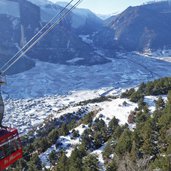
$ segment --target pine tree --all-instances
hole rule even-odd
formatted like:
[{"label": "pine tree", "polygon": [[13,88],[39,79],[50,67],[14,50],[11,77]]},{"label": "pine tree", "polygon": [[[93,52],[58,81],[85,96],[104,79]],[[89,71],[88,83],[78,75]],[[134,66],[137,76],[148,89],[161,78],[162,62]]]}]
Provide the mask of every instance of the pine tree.
[{"label": "pine tree", "polygon": [[96,149],[100,148],[103,144],[104,142],[103,136],[102,136],[101,132],[95,132],[94,139],[94,144]]},{"label": "pine tree", "polygon": [[33,171],[42,170],[42,164],[40,159],[38,155],[39,154],[34,154],[31,158],[29,164],[29,169],[27,170]]},{"label": "pine tree", "polygon": [[79,137],[80,135],[78,129],[76,132],[75,128],[72,132],[72,137],[75,138]]},{"label": "pine tree", "polygon": [[82,135],[81,137],[82,141],[82,144],[86,150],[87,150],[93,147],[93,137],[92,139],[93,135],[93,131],[90,129],[86,129]]},{"label": "pine tree", "polygon": [[59,136],[58,130],[57,129],[53,129],[48,135],[48,139],[51,144],[55,144],[55,143]]},{"label": "pine tree", "polygon": [[138,91],[141,93],[145,94],[146,88],[146,84],[144,82],[140,84]]},{"label": "pine tree", "polygon": [[138,91],[136,92],[135,92],[130,96],[130,100],[133,102],[138,102],[139,100],[144,98],[144,96]]},{"label": "pine tree", "polygon": [[69,162],[67,157],[64,152],[61,152],[58,162],[57,167],[56,165],[55,171],[68,171],[69,169]]},{"label": "pine tree", "polygon": [[113,133],[118,126],[119,124],[119,120],[114,117],[109,123],[108,129],[110,133]]},{"label": "pine tree", "polygon": [[166,108],[165,112],[167,113],[171,113],[171,89],[168,93],[167,100],[166,107],[165,110]]},{"label": "pine tree", "polygon": [[146,103],[144,102],[144,98],[140,98],[138,101],[138,106],[139,110],[142,110],[145,105],[146,107]]},{"label": "pine tree", "polygon": [[115,130],[112,135],[113,138],[117,140],[118,138],[119,140],[119,138],[123,132],[124,130],[124,128],[120,126],[118,126]]},{"label": "pine tree", "polygon": [[28,167],[28,171],[38,171],[35,164],[31,163],[29,163]]},{"label": "pine tree", "polygon": [[131,137],[131,133],[129,129],[128,129],[124,130],[124,131],[120,137],[118,141],[117,145],[115,149],[116,149],[116,153],[120,155],[120,156],[127,152],[130,152],[132,145]]},{"label": "pine tree", "polygon": [[117,165],[114,159],[110,164],[107,165],[106,171],[117,171]]},{"label": "pine tree", "polygon": [[49,155],[49,160],[52,165],[54,165],[57,159],[57,155],[55,150],[53,150]]},{"label": "pine tree", "polygon": [[[27,162],[27,160],[26,162],[23,158],[21,159],[20,160],[16,162],[16,168],[15,166],[16,170],[15,168],[16,171],[20,171],[24,169],[27,170],[28,169]],[[9,170],[10,170],[10,169],[9,168]],[[11,168],[11,170],[12,170],[12,169]]]},{"label": "pine tree", "polygon": [[66,123],[62,124],[60,131],[60,134],[65,136],[69,134],[69,130],[66,124],[64,124]]},{"label": "pine tree", "polygon": [[94,112],[91,112],[86,115],[85,116],[83,120],[83,124],[87,124],[92,123],[92,121],[94,116]]},{"label": "pine tree", "polygon": [[83,171],[99,171],[98,162],[97,156],[95,155],[90,155],[86,156],[83,160]]},{"label": "pine tree", "polygon": [[151,164],[151,170],[158,170],[156,169],[160,170],[159,169],[162,171],[170,171],[169,161],[168,157],[161,157],[157,158],[154,162],[154,163]]},{"label": "pine tree", "polygon": [[136,157],[137,152],[136,145],[135,141],[133,141],[131,150],[130,155],[133,162],[136,162],[137,156]]},{"label": "pine tree", "polygon": [[106,145],[103,152],[103,158],[105,159],[109,159],[109,157],[112,153],[112,143],[110,140]]},{"label": "pine tree", "polygon": [[85,155],[85,153],[83,149],[84,148],[76,147],[73,151],[69,159],[69,165],[70,163],[69,171],[82,171],[82,167],[83,165],[82,160]]},{"label": "pine tree", "polygon": [[165,103],[161,96],[160,96],[156,102],[155,101],[156,109],[157,111],[161,110],[165,108]]}]

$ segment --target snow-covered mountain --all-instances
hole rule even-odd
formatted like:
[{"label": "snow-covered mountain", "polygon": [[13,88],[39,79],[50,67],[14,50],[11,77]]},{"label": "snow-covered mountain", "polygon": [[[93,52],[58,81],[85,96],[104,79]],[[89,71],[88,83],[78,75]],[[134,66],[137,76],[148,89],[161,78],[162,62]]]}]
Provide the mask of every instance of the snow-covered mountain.
[{"label": "snow-covered mountain", "polygon": [[[65,19],[70,21],[69,22],[71,26],[72,29],[76,30],[77,34],[79,33],[77,32],[84,34],[89,34],[98,30],[102,27],[103,23],[101,19],[97,17],[94,13],[87,9],[85,9],[77,8],[73,10],[70,16]],[[43,5],[39,5],[41,10],[41,20],[46,22],[50,20],[53,16],[60,12],[62,8],[66,6],[68,4],[65,2],[59,2],[55,3],[48,3]],[[71,5],[70,6],[71,8]]]},{"label": "snow-covered mountain", "polygon": [[[83,40],[79,35],[90,35],[97,31],[98,29],[102,28],[103,22],[94,14],[90,11],[85,9],[75,9],[75,11],[71,12],[60,25],[48,34],[48,36],[36,45],[27,55],[31,57],[31,59],[37,59],[48,62],[57,63],[62,63],[68,65],[72,63],[66,62],[77,58],[81,59],[71,64],[86,65],[91,65],[105,63],[110,61],[104,56],[96,52],[96,48]],[[2,9],[0,15],[3,25],[0,29],[2,49],[0,52],[3,63],[8,60],[6,59],[7,54],[3,55],[6,48],[10,53],[8,59],[24,44],[48,21],[62,10],[62,7],[57,4],[51,2],[45,1],[24,1],[20,2],[16,1],[3,1]],[[25,69],[29,69],[35,65],[33,60],[26,61],[26,64],[23,64],[23,66],[27,66]],[[16,71],[17,73],[20,69],[20,67],[14,68],[16,69],[11,70],[10,73]],[[15,10],[15,15],[8,13],[8,9],[10,11]],[[3,28],[8,28],[10,33],[3,31]],[[25,68],[23,67],[21,70]]]},{"label": "snow-covered mountain", "polygon": [[[148,4],[136,7],[130,7],[120,14],[103,21],[90,11],[91,10],[77,8],[73,11],[62,21],[60,25],[49,34],[30,51],[26,56],[31,57],[21,61],[23,67],[15,67],[11,72],[17,71],[17,72],[29,69],[35,66],[35,59],[42,61],[54,63],[59,63],[67,65],[88,65],[103,64],[112,61],[108,59],[115,57],[116,50],[124,50],[128,51],[135,50],[161,49],[170,47],[170,25],[168,24],[170,20],[170,14],[167,2]],[[2,26],[0,29],[0,38],[1,42],[0,57],[3,64],[27,41],[48,21],[56,14],[58,14],[64,4],[58,3],[53,3],[45,0],[43,1],[38,0],[22,1],[20,3],[17,1],[2,0],[0,10],[0,21]]]},{"label": "snow-covered mountain", "polygon": [[[113,42],[115,34],[112,28],[94,26],[102,30],[92,33],[90,24],[96,21],[102,21],[90,11],[85,9],[77,9],[72,13],[55,29],[26,55],[28,56],[24,58],[11,70],[17,72],[29,69],[29,71],[9,77],[9,84],[11,88],[7,88],[6,92],[11,94],[13,98],[41,97],[43,95],[51,95],[60,93],[65,94],[70,90],[98,89],[102,87],[123,87],[135,85],[143,81],[169,75],[169,72],[170,64],[165,62],[149,58],[133,53],[117,54]],[[4,62],[16,52],[23,40],[28,40],[41,26],[44,22],[41,17],[41,11],[46,11],[49,15],[62,8],[58,5],[52,3],[46,4],[46,0],[38,6],[27,1],[23,1],[23,3],[13,2],[14,6],[21,8],[19,17],[5,14],[0,14],[2,26],[0,29],[1,49],[0,48],[1,61]],[[90,22],[89,25],[83,26],[83,30],[89,31],[89,34],[80,34],[78,30],[72,27],[72,18],[77,18],[82,17],[87,18],[86,23]],[[9,1],[4,1],[4,8],[8,5]],[[18,93],[18,90],[21,89],[21,79],[22,81],[22,91]],[[118,16],[120,17],[126,13],[122,14]]]},{"label": "snow-covered mountain", "polygon": [[[2,0],[0,6],[0,22],[1,26],[0,29],[0,54],[1,66],[18,51],[18,48],[24,44],[27,39],[28,41],[39,27],[40,25],[39,20],[40,22],[39,8],[33,4],[30,3],[26,1],[22,1],[22,4],[17,1],[6,1]],[[17,72],[29,69],[33,67],[34,66],[34,62],[32,60],[28,59],[21,59],[10,71],[10,73],[15,71],[16,72]]]}]

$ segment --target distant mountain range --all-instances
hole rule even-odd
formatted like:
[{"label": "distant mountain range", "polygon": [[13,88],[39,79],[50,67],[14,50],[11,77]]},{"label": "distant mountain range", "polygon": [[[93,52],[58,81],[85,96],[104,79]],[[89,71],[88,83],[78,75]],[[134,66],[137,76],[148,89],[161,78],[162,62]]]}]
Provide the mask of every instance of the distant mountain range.
[{"label": "distant mountain range", "polygon": [[168,4],[168,2],[159,2],[157,3],[148,4],[144,5],[135,7],[130,7],[127,9],[122,13],[113,19],[110,26],[113,30],[115,34],[115,39],[114,37],[115,44],[118,48],[123,49],[129,51],[151,49],[162,49],[165,47],[169,48],[170,46],[171,48],[171,24],[170,26],[171,20],[171,8]]},{"label": "distant mountain range", "polygon": [[[171,12],[170,7],[167,2],[160,2],[134,7],[130,7],[120,14],[111,17],[105,20],[103,20],[98,17],[88,9],[76,9],[65,18],[57,28],[56,28],[41,41],[27,54],[27,58],[21,60],[9,73],[19,72],[31,68],[35,65],[34,58],[43,61],[55,63],[60,63],[68,65],[94,65],[103,64],[110,61],[108,57],[115,57],[115,51],[141,51],[149,49],[154,49],[152,50],[167,48],[171,48],[171,32],[170,34],[171,26],[170,24],[171,20]],[[64,4],[57,4],[44,0],[45,1],[35,0],[24,1],[16,0],[1,0],[0,5],[0,60],[4,63],[21,47],[47,22],[57,13],[62,9]]]}]

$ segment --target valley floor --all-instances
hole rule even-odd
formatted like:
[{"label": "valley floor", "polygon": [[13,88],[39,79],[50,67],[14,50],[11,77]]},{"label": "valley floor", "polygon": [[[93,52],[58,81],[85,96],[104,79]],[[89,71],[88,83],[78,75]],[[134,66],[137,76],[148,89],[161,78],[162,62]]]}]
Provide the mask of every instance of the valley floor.
[{"label": "valley floor", "polygon": [[8,84],[3,90],[6,106],[6,112],[4,120],[4,124],[14,126],[19,128],[20,133],[24,133],[41,123],[49,116],[56,114],[60,110],[67,107],[72,106],[82,101],[95,98],[101,96],[113,94],[118,94],[122,89],[136,86],[140,83],[166,76],[170,76],[171,63],[154,58],[148,58],[144,55],[140,55],[135,53],[118,53],[117,58],[111,59],[113,61],[107,64],[90,66],[72,66],[57,64],[53,64],[37,61],[36,67],[35,67],[28,71],[7,77]]},{"label": "valley floor", "polygon": [[119,53],[116,58],[112,58],[110,63],[105,64],[101,65],[87,66],[79,66],[69,65],[53,64],[37,61],[35,67],[28,71],[18,74],[7,77],[8,84],[3,91],[7,98],[17,99],[28,98],[33,98],[40,97],[57,94],[58,95],[65,95],[71,91],[88,90],[97,90],[105,87],[122,88],[126,88],[138,85],[139,83],[148,81],[163,77],[170,76],[171,63],[167,62],[154,58],[148,58],[145,56],[134,53],[130,53],[124,54]]}]

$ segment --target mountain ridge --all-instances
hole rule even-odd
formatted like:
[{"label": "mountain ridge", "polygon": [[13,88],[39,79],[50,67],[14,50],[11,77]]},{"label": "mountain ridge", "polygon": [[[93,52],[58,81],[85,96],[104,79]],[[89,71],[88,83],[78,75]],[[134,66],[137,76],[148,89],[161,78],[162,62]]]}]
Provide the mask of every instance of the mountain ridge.
[{"label": "mountain ridge", "polygon": [[[75,64],[82,65],[89,65],[100,64],[105,63],[110,61],[103,56],[95,52],[94,48],[80,38],[78,35],[91,34],[99,29],[103,25],[102,20],[95,16],[91,11],[82,9],[76,9],[75,13],[71,13],[52,31],[30,51],[27,55],[31,57],[30,60],[33,64],[28,66],[30,68],[34,66],[34,61],[31,59],[37,59],[48,62],[56,63],[60,63],[69,65],[68,61],[69,61],[75,58],[80,58],[84,59],[80,61],[75,61]],[[42,20],[42,13],[46,10],[45,16],[51,15],[47,21],[59,12],[62,8],[56,4],[52,3],[48,4],[44,3],[41,4],[40,7],[28,1],[21,1],[15,0],[12,5],[14,4],[19,6],[20,15],[16,17],[14,15],[12,21],[3,26],[10,29],[11,35],[10,39],[14,40],[4,46],[10,50],[11,50],[11,44],[15,50],[9,55],[8,60],[17,50],[16,43],[18,47],[22,47],[42,26],[46,24],[46,21]],[[1,42],[6,42],[6,38],[10,36],[6,32],[5,35],[1,27],[0,30],[0,34],[2,33],[4,40]],[[17,30],[8,26],[15,22],[13,20],[17,20],[16,25]],[[10,20],[11,16],[4,14],[0,14],[0,16],[6,16],[6,20]],[[13,73],[16,69],[17,73],[19,70],[15,68],[8,73]],[[8,4],[12,1],[4,1],[4,4]],[[79,26],[76,21],[80,20],[81,24]],[[3,50],[1,53],[3,58],[5,58],[5,54],[3,57]],[[13,36],[18,37],[17,39],[14,39]],[[74,21],[77,25],[75,28]],[[8,59],[3,59],[1,60],[5,61]],[[26,62],[28,64],[27,59]],[[4,11],[1,12],[4,13]],[[91,57],[94,56],[94,58]],[[23,71],[23,69],[20,70]]]},{"label": "mountain ridge", "polygon": [[138,6],[134,7],[130,7],[128,8],[114,19],[112,22],[111,28],[114,30],[115,34],[115,44],[118,44],[119,48],[122,48],[129,51],[133,51],[137,50],[138,51],[142,51],[146,49],[159,49],[165,47],[170,47],[171,43],[171,36],[170,31],[171,27],[170,27],[169,23],[171,20],[171,12],[170,7],[167,2],[160,2],[156,3],[155,3]]}]

